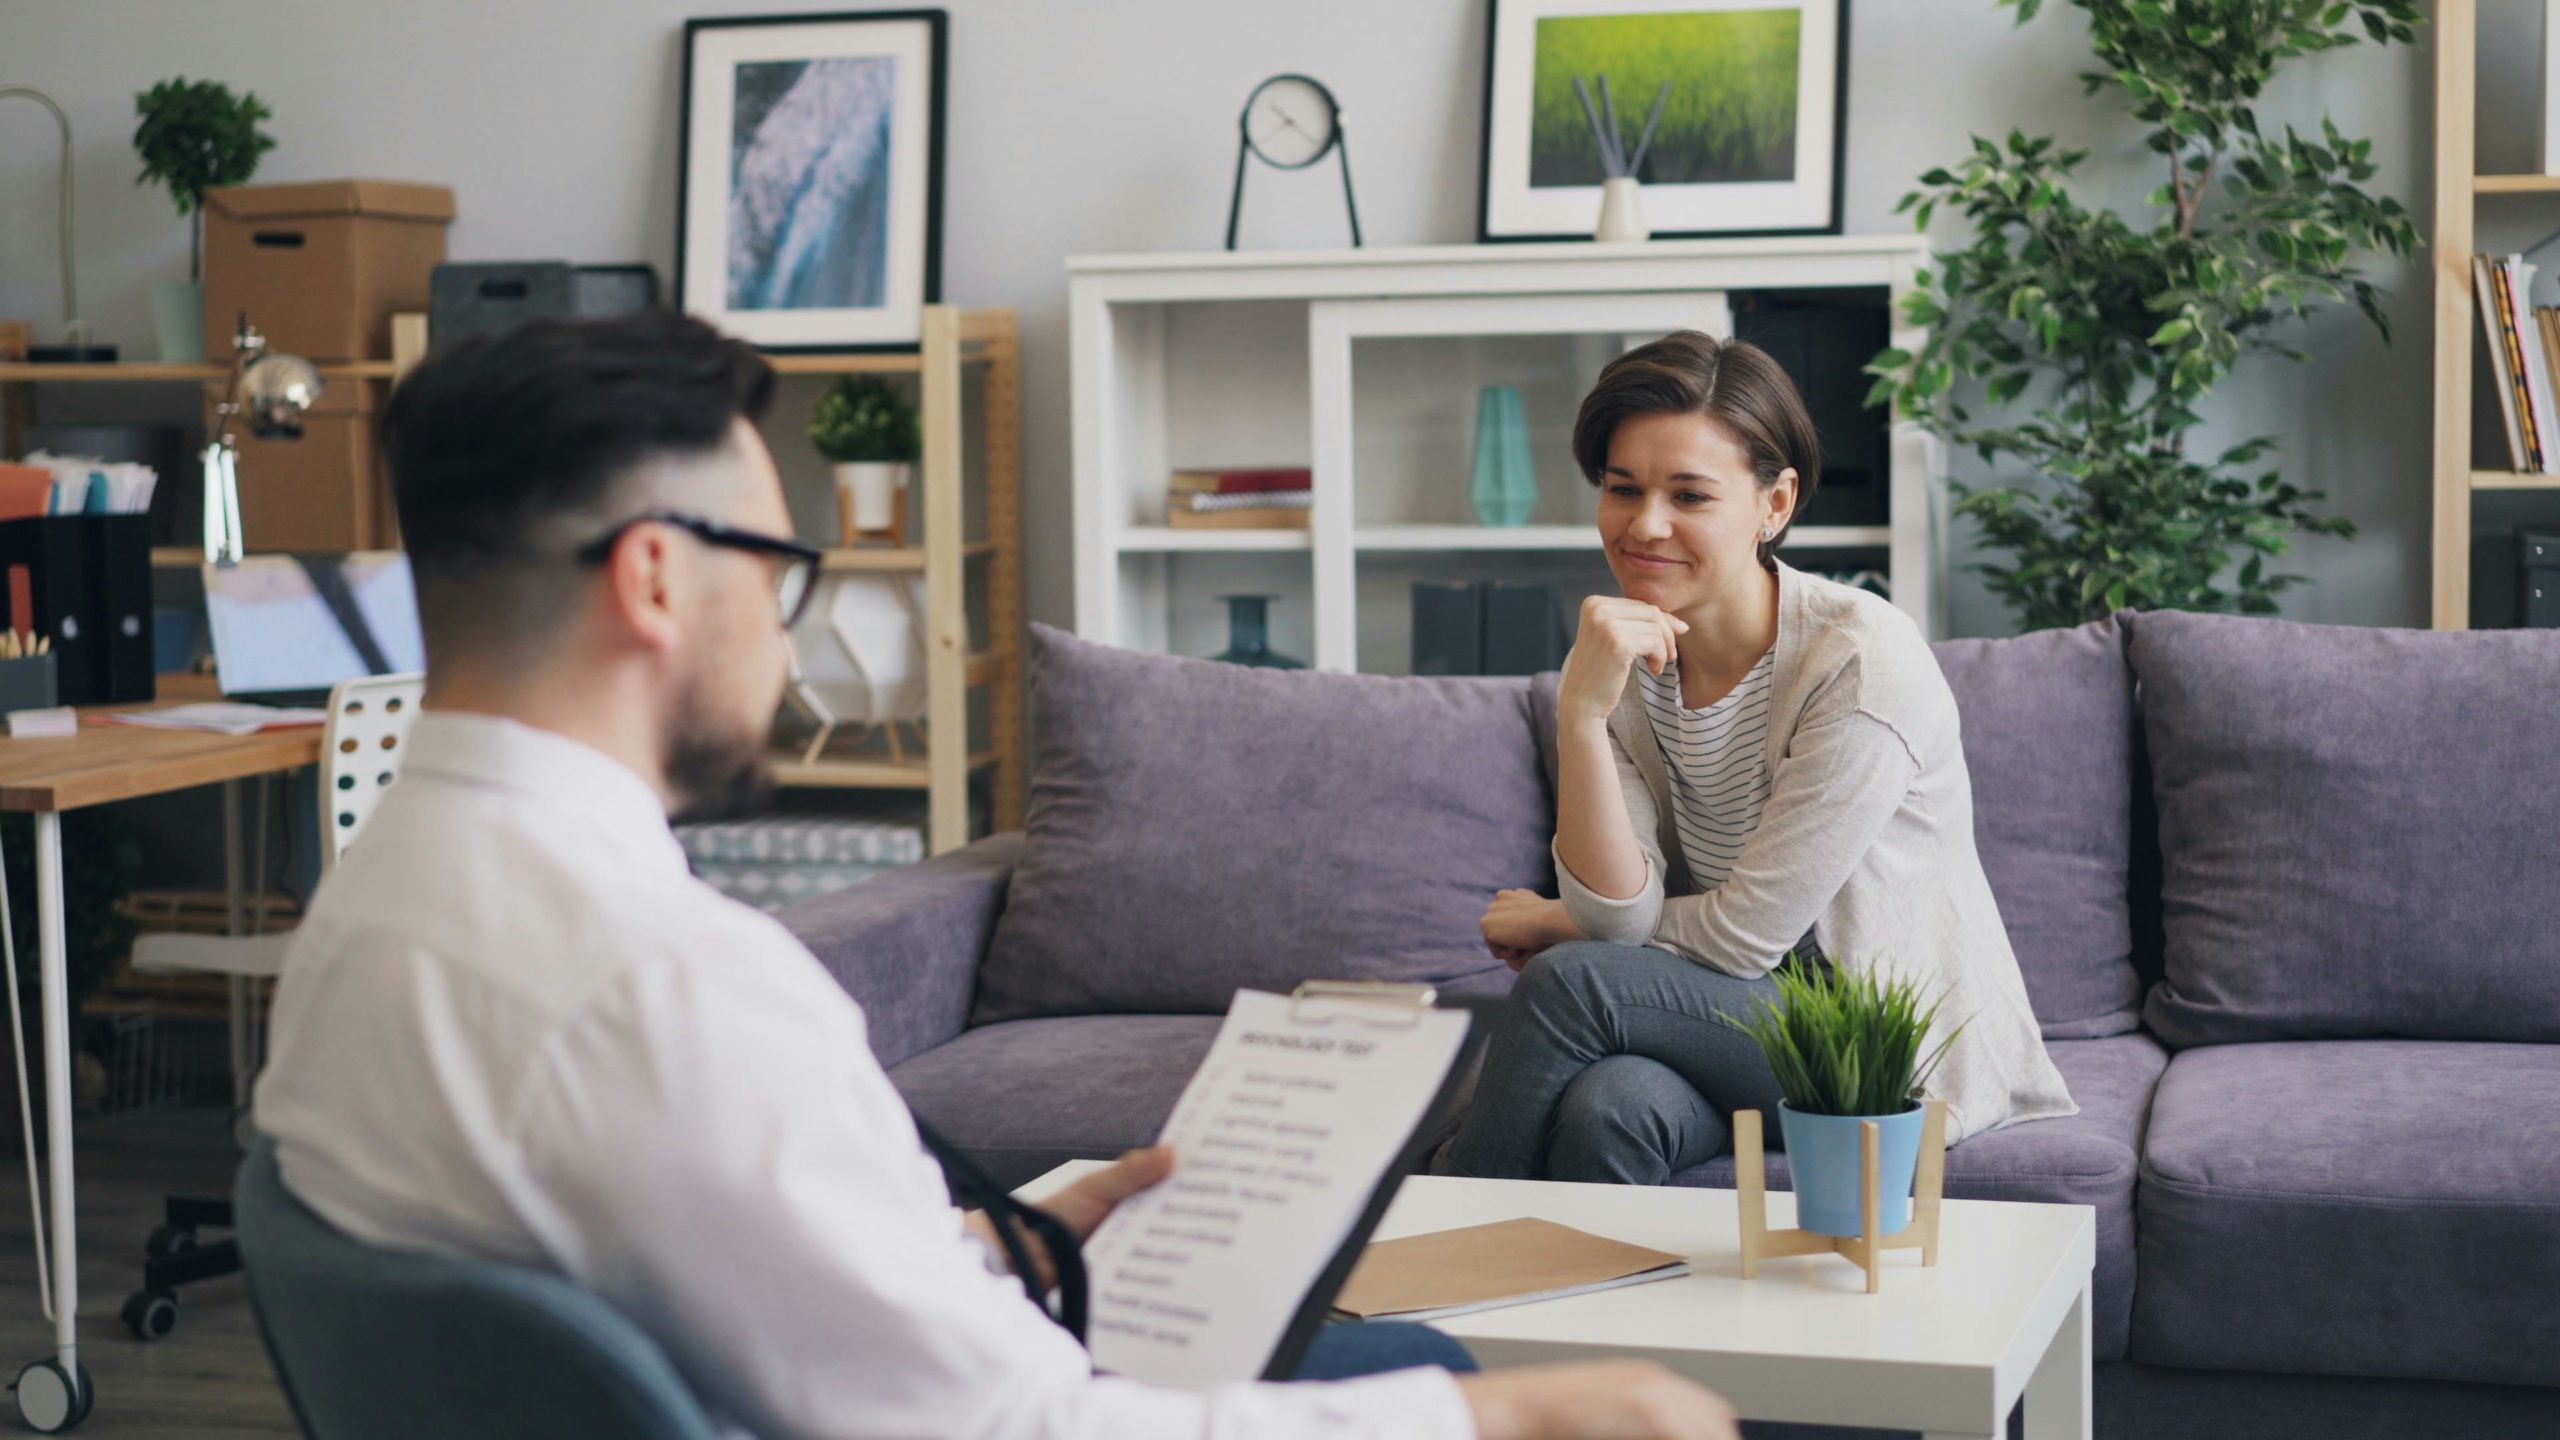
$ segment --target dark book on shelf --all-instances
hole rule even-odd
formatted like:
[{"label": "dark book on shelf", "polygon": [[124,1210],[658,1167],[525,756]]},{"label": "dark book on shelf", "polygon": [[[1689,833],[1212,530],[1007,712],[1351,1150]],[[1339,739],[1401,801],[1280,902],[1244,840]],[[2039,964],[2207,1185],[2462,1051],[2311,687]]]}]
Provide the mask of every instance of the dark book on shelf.
[{"label": "dark book on shelf", "polygon": [[1478,586],[1472,582],[1421,581],[1413,584],[1412,673],[1418,676],[1462,676],[1482,674],[1482,602]]},{"label": "dark book on shelf", "polygon": [[1556,589],[1552,584],[1508,581],[1462,582],[1422,581],[1413,586],[1413,674],[1420,676],[1526,676],[1560,668],[1569,644]]}]

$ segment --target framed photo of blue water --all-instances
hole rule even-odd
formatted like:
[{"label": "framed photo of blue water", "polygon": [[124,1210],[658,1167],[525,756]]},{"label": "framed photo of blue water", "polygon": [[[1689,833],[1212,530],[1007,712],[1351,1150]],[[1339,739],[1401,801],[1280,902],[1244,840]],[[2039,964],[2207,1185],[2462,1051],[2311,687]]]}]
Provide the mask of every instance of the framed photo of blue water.
[{"label": "framed photo of blue water", "polygon": [[1490,0],[1479,238],[1484,241],[1589,239],[1597,224],[1606,172],[1595,130],[1614,124],[1624,158],[1637,158],[1643,214],[1655,238],[1836,233],[1839,227],[1846,0]]},{"label": "framed photo of blue water", "polygon": [[676,282],[682,308],[764,348],[784,351],[910,349],[920,343],[922,306],[939,300],[947,17],[940,9],[697,20],[686,25]]}]

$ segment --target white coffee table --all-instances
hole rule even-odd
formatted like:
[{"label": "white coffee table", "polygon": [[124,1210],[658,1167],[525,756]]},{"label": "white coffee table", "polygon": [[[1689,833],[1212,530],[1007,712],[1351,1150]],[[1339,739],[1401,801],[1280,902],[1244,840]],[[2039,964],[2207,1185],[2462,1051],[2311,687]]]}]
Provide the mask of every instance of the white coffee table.
[{"label": "white coffee table", "polygon": [[[1732,1191],[1416,1177],[1406,1181],[1376,1234],[1380,1239],[1530,1215],[1691,1257],[1693,1274],[1677,1279],[1436,1321],[1489,1367],[1612,1357],[1651,1358],[1724,1394],[1745,1418],[1917,1430],[1931,1437],[2006,1437],[2008,1415],[2023,1396],[2027,1440],[2088,1440],[2091,1435],[2090,1287],[2094,1260],[2094,1211],[2082,1206],[1948,1200],[1943,1206],[1940,1264],[1924,1269],[1915,1250],[1888,1254],[1880,1294],[1864,1294],[1863,1272],[1838,1255],[1763,1261],[1758,1280],[1740,1279],[1736,1198]],[[1078,1161],[1024,1186],[1025,1197],[1040,1196],[1095,1166]],[[1794,1225],[1793,1196],[1774,1192],[1767,1199],[1773,1229]]]}]

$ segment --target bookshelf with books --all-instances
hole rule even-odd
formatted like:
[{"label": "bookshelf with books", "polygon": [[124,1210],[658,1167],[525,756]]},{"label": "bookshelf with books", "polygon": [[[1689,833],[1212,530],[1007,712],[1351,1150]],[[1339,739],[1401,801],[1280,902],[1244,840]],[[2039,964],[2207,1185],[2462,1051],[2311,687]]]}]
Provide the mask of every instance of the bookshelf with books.
[{"label": "bookshelf with books", "polygon": [[[2442,630],[2517,623],[2513,539],[2519,529],[2560,521],[2560,306],[2533,303],[2538,279],[2556,257],[2545,248],[2560,230],[2560,150],[2551,141],[2550,120],[2560,114],[2560,90],[2546,72],[2535,95],[2482,94],[2481,45],[2517,48],[2538,37],[2509,27],[2544,24],[2547,6],[2483,8],[2476,0],[2441,0],[2434,17],[2435,189],[2431,255],[2434,293],[2434,440],[2431,469],[2431,623]],[[2501,65],[2494,80],[2507,80],[2516,67]],[[2537,288],[2547,301],[2553,288],[2543,279]]]},{"label": "bookshelf with books", "polygon": [[[1207,656],[1225,647],[1225,594],[1271,594],[1270,644],[1328,670],[1402,674],[1412,666],[1415,587],[1505,581],[1545,584],[1574,597],[1610,585],[1595,529],[1596,495],[1571,463],[1568,439],[1575,408],[1596,371],[1624,348],[1681,327],[1830,349],[1847,378],[1885,344],[1908,341],[1890,307],[1928,260],[1922,236],[1900,235],[1663,242],[1613,247],[1586,243],[1072,258],[1070,268],[1076,630],[1082,637],[1149,651]],[[1790,536],[1790,559],[1829,570],[1890,575],[1893,599],[1933,634],[1942,633],[1945,506],[1937,445],[1917,430],[1857,408],[1867,383],[1858,378],[1841,422],[1852,436],[1839,476]],[[1482,397],[1504,387],[1521,392],[1537,494],[1525,524],[1483,524],[1470,485]]]}]

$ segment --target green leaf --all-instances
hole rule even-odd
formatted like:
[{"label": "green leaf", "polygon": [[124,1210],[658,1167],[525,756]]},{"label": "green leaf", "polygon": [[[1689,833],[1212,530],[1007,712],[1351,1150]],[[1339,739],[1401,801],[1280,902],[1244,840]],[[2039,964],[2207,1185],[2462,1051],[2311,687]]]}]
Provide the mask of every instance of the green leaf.
[{"label": "green leaf", "polygon": [[2150,336],[2148,344],[2157,349],[2176,344],[2185,339],[2194,332],[2193,321],[2180,317],[2163,324]]}]

